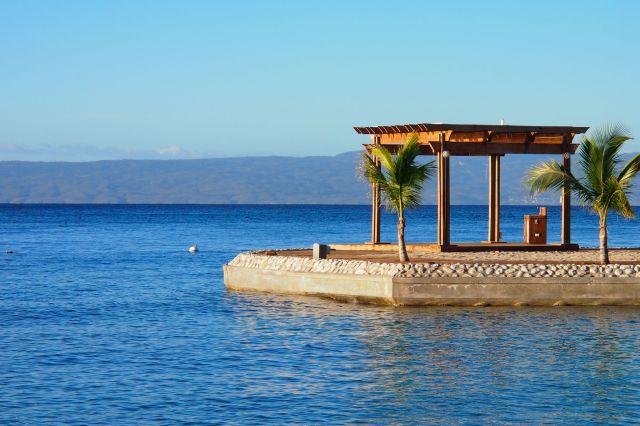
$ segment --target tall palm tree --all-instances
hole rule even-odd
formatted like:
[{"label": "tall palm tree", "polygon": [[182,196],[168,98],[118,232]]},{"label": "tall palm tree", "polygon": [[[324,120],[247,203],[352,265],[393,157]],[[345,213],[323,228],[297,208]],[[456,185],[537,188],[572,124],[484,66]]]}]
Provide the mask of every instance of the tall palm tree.
[{"label": "tall palm tree", "polygon": [[555,161],[544,162],[530,170],[527,181],[532,194],[566,188],[575,193],[582,204],[591,208],[599,217],[599,226],[600,260],[602,264],[609,264],[607,217],[609,211],[615,212],[626,218],[634,218],[635,214],[630,204],[629,199],[633,179],[640,170],[640,154],[633,157],[623,168],[620,150],[625,142],[632,138],[619,126],[604,126],[591,132],[584,136],[578,152],[580,178],[576,176]]},{"label": "tall palm tree", "polygon": [[[424,183],[433,176],[436,163],[432,161],[426,164],[417,164],[416,159],[419,154],[418,134],[413,133],[404,143],[394,156],[384,147],[379,145],[371,149],[371,156],[364,152],[363,157],[363,169],[365,177],[370,183],[378,185],[382,193],[387,208],[398,213],[397,235],[398,239],[398,252],[400,261],[409,261],[404,237],[405,225],[405,210],[416,207],[421,203],[421,193]],[[375,159],[378,159],[382,167],[377,166]]]}]

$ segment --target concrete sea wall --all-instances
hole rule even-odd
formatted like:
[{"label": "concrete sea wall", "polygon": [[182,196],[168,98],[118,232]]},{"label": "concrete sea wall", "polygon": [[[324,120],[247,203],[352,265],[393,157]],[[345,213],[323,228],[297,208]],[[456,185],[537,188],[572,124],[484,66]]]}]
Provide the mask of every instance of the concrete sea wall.
[{"label": "concrete sea wall", "polygon": [[232,290],[312,295],[359,302],[399,305],[457,305],[462,306],[503,305],[640,305],[640,265],[513,264],[425,263],[385,263],[340,259],[313,259],[305,257],[287,256],[285,251],[272,256],[263,252],[243,253],[224,266],[225,285]]}]

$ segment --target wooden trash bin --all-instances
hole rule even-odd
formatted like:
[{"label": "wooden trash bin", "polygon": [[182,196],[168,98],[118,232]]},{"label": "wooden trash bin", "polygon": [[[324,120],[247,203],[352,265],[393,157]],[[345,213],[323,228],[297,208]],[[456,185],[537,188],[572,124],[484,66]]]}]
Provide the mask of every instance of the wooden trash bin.
[{"label": "wooden trash bin", "polygon": [[525,244],[547,244],[547,209],[544,207],[539,207],[539,214],[535,215],[524,215],[524,240]]}]

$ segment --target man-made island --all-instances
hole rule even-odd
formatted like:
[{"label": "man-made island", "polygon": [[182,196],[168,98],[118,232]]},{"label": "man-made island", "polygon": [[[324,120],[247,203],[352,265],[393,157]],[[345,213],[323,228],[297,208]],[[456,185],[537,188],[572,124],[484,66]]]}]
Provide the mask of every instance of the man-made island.
[{"label": "man-made island", "polygon": [[[634,213],[626,196],[630,191],[632,180],[640,169],[640,154],[623,167],[619,152],[623,143],[630,138],[615,127],[596,129],[579,144],[573,144],[574,137],[587,131],[588,127],[560,126],[524,126],[424,123],[390,126],[356,127],[356,133],[370,135],[372,143],[364,145],[363,173],[372,185],[371,239],[368,243],[315,245],[313,249],[259,251],[240,254],[224,267],[225,284],[229,289],[323,296],[341,300],[394,305],[458,305],[463,306],[508,305],[640,305],[640,249],[607,249],[607,215],[610,211],[632,219]],[[523,242],[502,242],[500,218],[500,159],[507,154],[539,154],[558,155],[562,161],[544,162],[530,171],[527,183],[533,192],[557,190],[561,193],[561,232],[559,244],[547,244],[547,209],[541,208],[539,214],[524,217]],[[450,156],[488,156],[488,229],[486,242],[457,243],[450,240]],[[405,244],[405,210],[420,204],[422,183],[437,175],[437,240],[432,243]],[[600,250],[581,249],[571,238],[571,191],[600,216]],[[398,243],[391,244],[380,241],[381,201],[398,214]],[[582,177],[571,173],[571,157],[578,155]],[[424,164],[415,162],[418,155],[434,155],[437,161]]]},{"label": "man-made island", "polygon": [[230,290],[268,292],[320,296],[344,301],[393,305],[517,306],[526,305],[552,306],[565,305],[640,305],[640,249],[611,250],[612,265],[598,265],[598,250],[513,252],[503,251],[479,252],[434,252],[412,253],[412,262],[398,263],[392,246],[386,251],[331,250],[326,259],[313,259],[311,250],[284,250],[241,253],[224,267],[225,283]]}]

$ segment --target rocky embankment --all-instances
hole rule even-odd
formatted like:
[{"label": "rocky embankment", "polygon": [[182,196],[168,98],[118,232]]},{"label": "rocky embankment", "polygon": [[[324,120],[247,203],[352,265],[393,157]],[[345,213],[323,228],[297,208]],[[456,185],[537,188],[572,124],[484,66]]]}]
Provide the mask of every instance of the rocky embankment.
[{"label": "rocky embankment", "polygon": [[532,263],[526,264],[462,263],[409,263],[401,264],[342,259],[314,259],[306,257],[288,256],[281,251],[276,255],[268,255],[265,251],[242,253],[235,257],[229,264],[233,266],[238,266],[250,268],[296,272],[311,272],[341,274],[396,276],[413,277],[515,277],[538,278],[556,277],[561,278],[568,277],[601,277],[640,278],[640,265],[619,264],[601,265],[552,264]]}]

